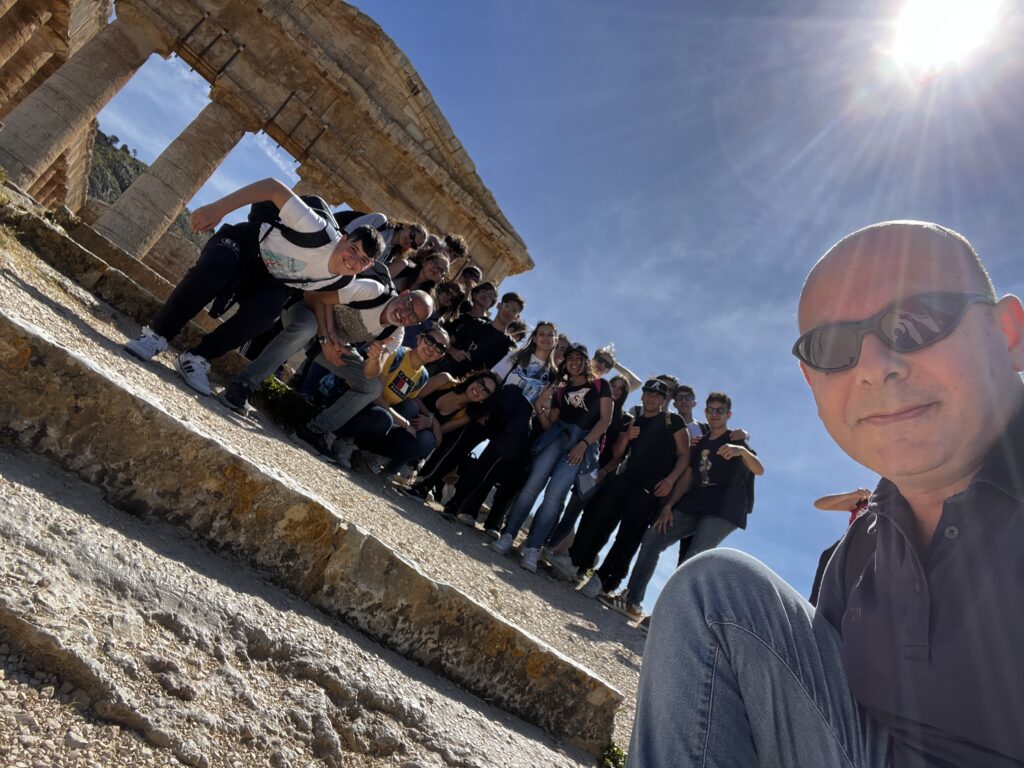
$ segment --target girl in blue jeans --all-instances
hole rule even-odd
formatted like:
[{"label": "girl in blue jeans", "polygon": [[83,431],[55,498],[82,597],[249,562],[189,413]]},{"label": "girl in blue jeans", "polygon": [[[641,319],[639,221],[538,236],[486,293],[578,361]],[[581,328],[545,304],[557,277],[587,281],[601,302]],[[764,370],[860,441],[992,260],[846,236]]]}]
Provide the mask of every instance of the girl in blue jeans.
[{"label": "girl in blue jeans", "polygon": [[582,345],[569,345],[557,377],[563,383],[555,391],[548,386],[534,404],[535,413],[545,431],[533,446],[533,459],[529,474],[513,506],[505,529],[500,537],[490,545],[499,554],[506,554],[542,491],[544,496],[522,550],[521,567],[536,573],[540,549],[560,516],[566,498],[579,472],[591,472],[597,464],[601,438],[611,421],[612,407],[609,385],[594,375],[587,349]]}]

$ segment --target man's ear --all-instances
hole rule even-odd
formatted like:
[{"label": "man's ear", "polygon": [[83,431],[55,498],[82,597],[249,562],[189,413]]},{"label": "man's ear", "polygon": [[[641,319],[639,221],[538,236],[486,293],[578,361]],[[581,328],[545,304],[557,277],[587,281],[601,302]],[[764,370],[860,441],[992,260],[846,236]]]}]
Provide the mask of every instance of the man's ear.
[{"label": "man's ear", "polygon": [[1019,298],[1011,294],[1002,298],[998,303],[995,309],[995,317],[999,330],[1003,336],[1015,371],[1024,371],[1024,309]]},{"label": "man's ear", "polygon": [[809,376],[808,369],[804,363],[801,360],[798,364],[804,379],[806,383],[810,386],[810,381]]}]

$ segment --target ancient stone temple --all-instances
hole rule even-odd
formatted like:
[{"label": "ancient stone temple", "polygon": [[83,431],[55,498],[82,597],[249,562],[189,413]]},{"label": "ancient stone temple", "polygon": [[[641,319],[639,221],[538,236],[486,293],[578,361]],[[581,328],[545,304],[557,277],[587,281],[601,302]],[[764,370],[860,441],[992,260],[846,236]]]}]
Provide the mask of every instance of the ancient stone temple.
[{"label": "ancient stone temple", "polygon": [[92,224],[97,232],[136,258],[143,258],[246,132],[264,131],[299,163],[300,191],[315,193],[358,210],[384,212],[394,219],[423,222],[431,232],[464,234],[475,262],[494,280],[531,269],[533,262],[411,63],[373,20],[341,0],[117,0],[112,9],[110,0],[0,0],[0,164],[13,182],[47,206],[78,210],[84,204],[90,145],[95,117],[151,55],[178,56],[211,83],[210,102],[133,185]]}]

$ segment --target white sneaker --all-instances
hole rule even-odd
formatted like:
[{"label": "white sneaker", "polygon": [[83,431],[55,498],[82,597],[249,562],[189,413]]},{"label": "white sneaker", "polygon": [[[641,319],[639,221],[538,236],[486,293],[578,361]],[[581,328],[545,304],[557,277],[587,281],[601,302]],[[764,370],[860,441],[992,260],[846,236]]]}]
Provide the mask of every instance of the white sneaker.
[{"label": "white sneaker", "polygon": [[182,377],[186,384],[201,394],[209,396],[212,392],[208,378],[210,364],[204,357],[185,352],[175,359],[176,370]]},{"label": "white sneaker", "polygon": [[492,550],[497,553],[503,555],[507,554],[510,550],[513,544],[514,538],[511,534],[503,533],[500,537],[489,545]]},{"label": "white sneaker", "polygon": [[476,517],[467,513],[459,513],[457,516],[457,520],[462,523],[469,526],[475,526],[476,522]]},{"label": "white sneaker", "polygon": [[584,596],[593,599],[603,592],[603,587],[599,576],[594,572],[590,577],[578,591]]},{"label": "white sneaker", "polygon": [[575,580],[577,573],[577,568],[572,561],[571,557],[566,554],[553,554],[549,552],[546,555],[546,559],[558,575],[562,578],[570,581]]},{"label": "white sneaker", "polygon": [[520,564],[522,568],[532,573],[537,573],[540,548],[527,547],[522,549],[522,558]]},{"label": "white sneaker", "polygon": [[348,470],[352,469],[351,457],[355,449],[355,442],[353,438],[338,437],[331,443],[330,450],[334,459],[342,469]]},{"label": "white sneaker", "polygon": [[144,326],[140,334],[134,339],[123,345],[123,349],[134,356],[142,360],[147,361],[167,348],[167,340],[163,337],[157,334],[148,326]]}]

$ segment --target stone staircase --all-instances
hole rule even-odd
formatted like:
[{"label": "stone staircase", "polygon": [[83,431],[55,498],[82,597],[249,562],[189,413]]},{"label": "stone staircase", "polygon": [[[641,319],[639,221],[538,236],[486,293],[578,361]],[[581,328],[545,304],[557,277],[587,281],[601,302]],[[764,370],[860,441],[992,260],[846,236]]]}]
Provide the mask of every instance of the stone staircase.
[{"label": "stone staircase", "polygon": [[[72,218],[56,216],[63,228],[9,190],[3,191],[14,200],[0,209],[0,225],[11,227],[36,256],[84,289],[89,311],[72,316],[22,284],[23,306],[0,305],[0,440],[43,455],[102,491],[108,503],[126,512],[167,520],[217,549],[233,552],[321,612],[344,621],[390,649],[457,683],[468,691],[574,746],[597,755],[612,737],[624,696],[608,683],[462,591],[429,574],[407,555],[424,541],[402,547],[366,530],[359,521],[366,507],[382,503],[290,442],[271,428],[256,429],[210,401],[201,402],[179,387],[169,396],[152,384],[168,377],[166,370],[136,365],[118,353],[120,341],[92,316],[111,322],[148,322],[171,286],[162,278]],[[234,353],[215,363],[214,374],[224,381],[244,363]],[[177,341],[185,346],[214,321],[204,316]]]}]

